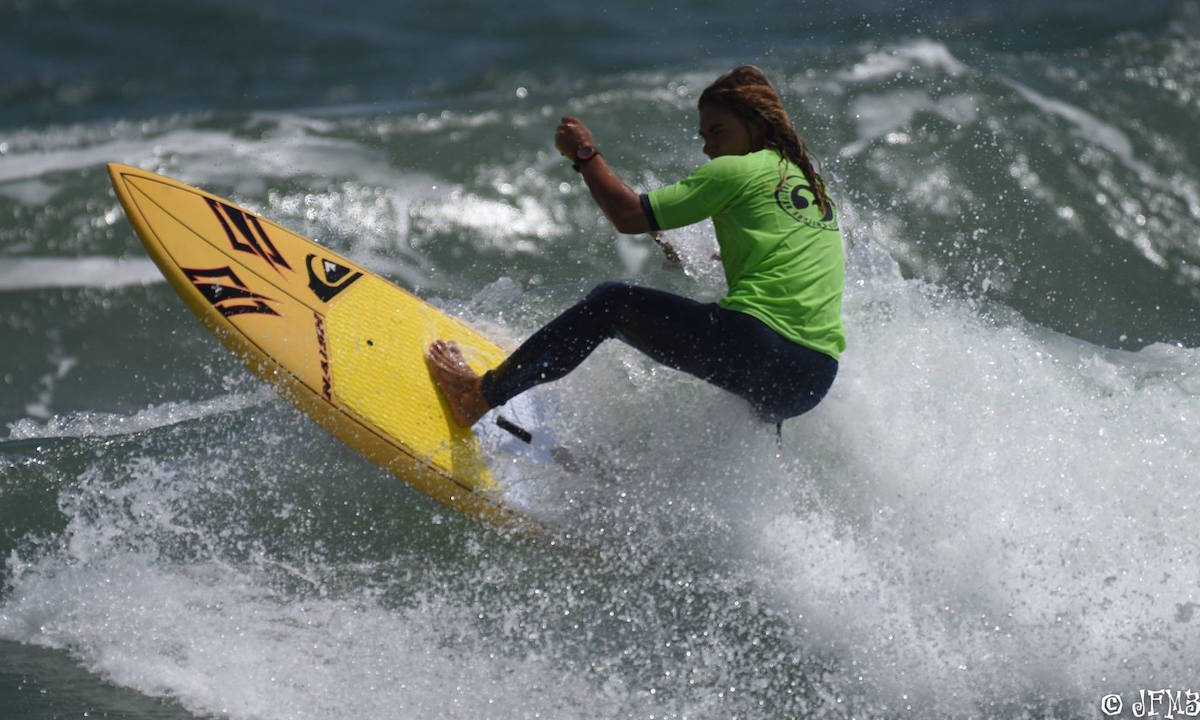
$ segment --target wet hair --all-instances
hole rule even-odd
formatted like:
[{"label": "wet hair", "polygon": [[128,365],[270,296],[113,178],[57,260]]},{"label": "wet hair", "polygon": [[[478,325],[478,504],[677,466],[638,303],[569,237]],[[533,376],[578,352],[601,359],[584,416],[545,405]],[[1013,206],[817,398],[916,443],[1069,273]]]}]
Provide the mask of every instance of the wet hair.
[{"label": "wet hair", "polygon": [[799,136],[777,92],[760,69],[752,65],[741,65],[721,75],[701,93],[697,106],[713,105],[731,112],[745,124],[754,140],[761,142],[763,147],[774,149],[802,170],[823,213],[829,214],[831,204],[824,179],[817,171],[803,141]]}]

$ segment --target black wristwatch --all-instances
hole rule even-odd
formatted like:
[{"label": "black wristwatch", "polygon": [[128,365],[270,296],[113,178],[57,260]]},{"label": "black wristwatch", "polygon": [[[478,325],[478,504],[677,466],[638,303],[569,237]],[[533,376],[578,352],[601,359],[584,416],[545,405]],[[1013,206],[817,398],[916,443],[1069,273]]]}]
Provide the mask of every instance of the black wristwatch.
[{"label": "black wristwatch", "polygon": [[571,167],[577,172],[582,172],[583,165],[601,153],[593,145],[581,145],[576,150],[575,154],[576,160]]}]

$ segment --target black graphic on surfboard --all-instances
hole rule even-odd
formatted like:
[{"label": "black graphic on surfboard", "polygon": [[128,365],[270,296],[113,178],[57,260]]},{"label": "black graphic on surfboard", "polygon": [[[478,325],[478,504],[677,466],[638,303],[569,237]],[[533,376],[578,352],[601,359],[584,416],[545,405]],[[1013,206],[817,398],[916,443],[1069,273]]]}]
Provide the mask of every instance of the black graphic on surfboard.
[{"label": "black graphic on surfboard", "polygon": [[[278,316],[280,314],[265,303],[278,301],[251,291],[229,266],[210,269],[197,269],[181,268],[194,285],[209,302],[227,318],[240,314],[255,313]],[[230,284],[224,284],[217,281],[226,279]]]},{"label": "black graphic on surfboard", "polygon": [[327,259],[321,258],[314,254],[309,254],[306,259],[309,278],[309,286],[315,295],[324,302],[328,302],[339,293],[362,276],[361,272],[353,271],[349,268]]},{"label": "black graphic on surfboard", "polygon": [[233,249],[258,256],[279,273],[280,266],[291,271],[290,266],[276,248],[255,216],[233,207],[210,198],[204,198],[218,219]]},{"label": "black graphic on surfboard", "polygon": [[332,401],[332,378],[323,316],[314,311],[314,315],[320,362],[322,373],[322,396],[328,401]]}]

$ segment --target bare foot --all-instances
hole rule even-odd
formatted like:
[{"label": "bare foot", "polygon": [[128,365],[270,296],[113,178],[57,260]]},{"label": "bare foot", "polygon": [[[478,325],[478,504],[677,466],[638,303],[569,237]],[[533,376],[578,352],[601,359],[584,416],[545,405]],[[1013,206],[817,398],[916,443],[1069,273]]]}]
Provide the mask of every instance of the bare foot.
[{"label": "bare foot", "polygon": [[471,427],[491,408],[481,391],[481,377],[470,368],[456,343],[438,339],[431,344],[425,355],[426,362],[436,384],[449,406],[456,423],[465,428]]}]

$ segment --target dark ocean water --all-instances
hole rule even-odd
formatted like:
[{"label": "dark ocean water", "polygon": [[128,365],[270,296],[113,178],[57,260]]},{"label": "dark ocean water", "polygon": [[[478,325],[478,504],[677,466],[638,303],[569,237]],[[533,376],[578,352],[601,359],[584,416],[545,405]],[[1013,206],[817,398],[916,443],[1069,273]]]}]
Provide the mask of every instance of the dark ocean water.
[{"label": "dark ocean water", "polygon": [[[1140,689],[1200,690],[1200,545],[1194,531],[1200,476],[1200,3],[882,2],[647,5],[428,3],[0,2],[0,625],[0,718],[682,718],[1103,717],[1102,697],[1117,693],[1129,718]],[[559,115],[583,116],[617,172],[642,190],[675,180],[702,162],[694,109],[697,93],[723,69],[755,62],[774,80],[842,206],[848,261],[845,315],[850,345],[832,393],[815,412],[785,425],[783,450],[736,400],[616,346],[603,348],[575,375],[534,395],[567,441],[605,461],[580,479],[588,510],[553,506],[601,549],[589,554],[509,543],[428,501],[326,435],[253,378],[194,320],[143,253],[111,191],[103,163],[117,160],[165,173],[231,198],[316,238],[513,345],[600,280],[620,277],[706,299],[723,292],[707,226],[672,232],[686,271],[664,269],[647,238],[617,236],[551,146]]]}]

